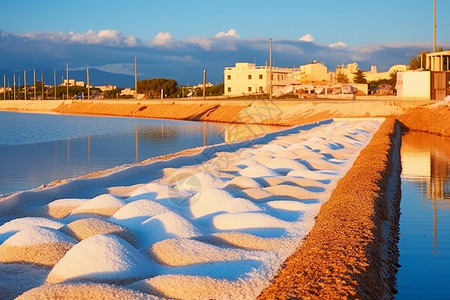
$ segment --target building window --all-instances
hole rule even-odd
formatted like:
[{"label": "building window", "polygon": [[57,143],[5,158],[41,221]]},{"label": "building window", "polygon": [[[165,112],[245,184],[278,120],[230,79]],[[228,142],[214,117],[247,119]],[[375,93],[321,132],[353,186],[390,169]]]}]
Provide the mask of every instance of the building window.
[{"label": "building window", "polygon": [[231,87],[228,87],[228,92],[231,92]]},{"label": "building window", "polygon": [[259,88],[259,92],[262,93],[263,93],[263,87],[261,85]]},{"label": "building window", "polygon": [[252,88],[250,87],[248,87],[248,92],[251,92],[252,90]]},{"label": "building window", "polygon": [[259,79],[263,79],[263,75],[261,73],[259,76]]},{"label": "building window", "polygon": [[227,78],[227,80],[231,80],[231,75],[228,75]]},{"label": "building window", "polygon": [[248,80],[251,80],[252,79],[252,75],[248,75]]}]

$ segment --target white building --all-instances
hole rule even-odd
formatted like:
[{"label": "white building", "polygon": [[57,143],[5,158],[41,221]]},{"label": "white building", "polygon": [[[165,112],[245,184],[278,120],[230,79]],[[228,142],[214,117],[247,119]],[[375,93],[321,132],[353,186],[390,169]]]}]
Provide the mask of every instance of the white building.
[{"label": "white building", "polygon": [[[224,71],[224,83],[225,95],[229,96],[232,95],[258,94],[259,93],[269,93],[270,80],[269,76],[270,72],[269,67],[265,66],[257,66],[252,63],[236,63],[235,67],[226,67]],[[273,90],[290,84],[294,80],[288,75],[292,74],[292,68],[284,68],[272,67],[272,84]]]},{"label": "white building", "polygon": [[328,71],[326,66],[324,64],[314,61],[309,64],[300,66],[298,69],[293,69],[292,78],[302,83],[309,83],[323,81],[331,81],[331,77]]},{"label": "white building", "polygon": [[[391,73],[396,72],[404,72],[408,69],[406,65],[394,65],[386,72],[378,72],[378,71],[376,66],[371,66],[371,71],[364,71],[364,75],[367,82],[380,80],[383,79],[389,79]],[[348,79],[350,83],[354,83],[354,73],[358,71],[359,67],[357,63],[352,63],[345,65],[338,65],[336,68],[336,75],[341,74],[345,75]]]}]

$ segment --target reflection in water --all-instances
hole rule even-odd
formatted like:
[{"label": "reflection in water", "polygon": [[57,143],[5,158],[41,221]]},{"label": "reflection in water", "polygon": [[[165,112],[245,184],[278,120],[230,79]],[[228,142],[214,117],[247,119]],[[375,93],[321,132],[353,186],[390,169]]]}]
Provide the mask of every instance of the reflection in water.
[{"label": "reflection in water", "polygon": [[[221,143],[227,140],[234,141],[245,136],[228,135],[229,128],[235,128],[236,125],[165,120],[99,117],[68,116],[8,113],[0,113],[0,195],[20,190],[25,190],[60,179],[77,177],[91,172],[120,165],[142,161],[149,158],[165,154],[174,153],[184,149]],[[265,127],[264,133],[282,129],[282,127]],[[249,137],[255,137],[252,133]],[[248,125],[238,125],[240,127]]]},{"label": "reflection in water", "polygon": [[[402,177],[406,179],[414,179],[419,181],[425,183],[427,196],[428,197],[435,200],[450,200],[450,138],[418,132],[409,132],[403,137],[401,154],[402,156],[402,166],[403,168]],[[449,201],[444,201],[448,203]]]},{"label": "reflection in water", "polygon": [[415,132],[409,132],[403,136],[401,153],[402,159],[402,194],[399,249],[400,253],[399,262],[401,266],[397,275],[397,286],[398,290],[397,299],[425,298],[442,299],[448,299],[450,295],[447,285],[450,280],[450,154],[450,138],[446,138],[428,134]]}]

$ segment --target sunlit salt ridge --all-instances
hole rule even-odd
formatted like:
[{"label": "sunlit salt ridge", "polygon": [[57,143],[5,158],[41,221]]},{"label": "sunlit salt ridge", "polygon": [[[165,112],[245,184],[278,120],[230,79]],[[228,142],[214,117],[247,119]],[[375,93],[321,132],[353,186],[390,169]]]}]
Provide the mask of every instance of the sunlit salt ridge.
[{"label": "sunlit salt ridge", "polygon": [[[137,166],[119,169],[106,177],[74,180],[57,187],[13,194],[0,202],[0,207],[9,212],[8,221],[0,226],[0,265],[25,262],[20,269],[50,266],[42,280],[50,284],[39,286],[41,290],[82,282],[89,288],[89,284],[118,284],[133,293],[140,292],[168,298],[215,299],[243,298],[254,299],[268,284],[284,261],[301,243],[313,226],[321,205],[328,200],[339,179],[344,176],[383,120],[379,119],[330,120],[284,130],[250,141],[205,147],[199,154],[177,157],[167,161],[158,161],[146,166]],[[39,251],[56,252],[57,261],[39,260]],[[10,293],[27,291],[28,286],[19,282]],[[24,258],[22,249],[32,249],[33,257]],[[8,280],[8,274],[0,274],[0,280]],[[30,234],[37,234],[38,241],[31,239]],[[12,245],[17,252],[8,251]]]}]

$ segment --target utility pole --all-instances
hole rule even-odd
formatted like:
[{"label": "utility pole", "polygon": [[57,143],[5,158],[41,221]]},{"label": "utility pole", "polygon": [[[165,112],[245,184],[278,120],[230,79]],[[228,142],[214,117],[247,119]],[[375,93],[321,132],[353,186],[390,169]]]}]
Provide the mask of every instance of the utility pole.
[{"label": "utility pole", "polygon": [[6,75],[4,75],[4,91],[3,89],[4,93],[4,100],[6,100]]},{"label": "utility pole", "polygon": [[44,93],[44,84],[43,73],[41,73],[41,87],[42,93],[41,100],[45,100]]},{"label": "utility pole", "polygon": [[16,100],[16,83],[15,74],[13,74],[13,100]]},{"label": "utility pole", "polygon": [[207,99],[206,98],[206,69],[204,69],[203,72],[203,100]]},{"label": "utility pole", "polygon": [[434,4],[433,19],[433,52],[436,52],[436,0],[434,0]]},{"label": "utility pole", "polygon": [[26,76],[26,71],[24,71],[24,100],[27,100],[27,85],[26,81],[27,83]]},{"label": "utility pole", "polygon": [[135,100],[137,100],[137,94],[138,96],[137,87],[137,58],[135,55]]},{"label": "utility pole", "polygon": [[33,70],[33,79],[34,77],[33,81],[34,85],[33,83],[34,93],[34,100],[36,100],[36,96],[37,98],[36,93],[36,73],[34,68]]},{"label": "utility pole", "polygon": [[67,95],[66,99],[69,100],[69,68],[67,63],[66,66],[66,89]]},{"label": "utility pole", "polygon": [[57,90],[56,75],[56,71],[54,68],[54,100],[58,99],[57,98]]},{"label": "utility pole", "polygon": [[87,68],[87,81],[88,95],[88,99],[90,99],[90,83],[89,72],[89,68]]},{"label": "utility pole", "polygon": [[271,101],[272,97],[272,38],[270,38],[270,42],[269,65],[269,98]]}]

